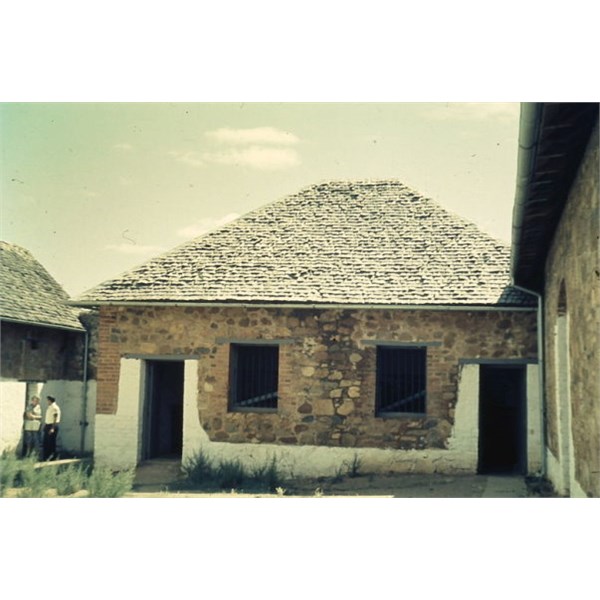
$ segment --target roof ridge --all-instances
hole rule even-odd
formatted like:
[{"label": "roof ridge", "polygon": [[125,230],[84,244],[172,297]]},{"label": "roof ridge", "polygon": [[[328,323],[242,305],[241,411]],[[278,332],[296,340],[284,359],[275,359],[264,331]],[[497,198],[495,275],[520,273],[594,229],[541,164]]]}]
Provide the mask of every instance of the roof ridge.
[{"label": "roof ridge", "polygon": [[35,259],[34,255],[26,248],[17,244],[3,240],[0,240],[0,247],[5,247],[3,248],[10,251],[14,251],[21,254],[25,257]]}]

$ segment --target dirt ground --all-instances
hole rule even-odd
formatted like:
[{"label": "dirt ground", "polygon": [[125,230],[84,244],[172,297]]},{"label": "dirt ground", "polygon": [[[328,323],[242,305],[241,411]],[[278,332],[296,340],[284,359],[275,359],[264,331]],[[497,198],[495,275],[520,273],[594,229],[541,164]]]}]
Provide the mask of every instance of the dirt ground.
[{"label": "dirt ground", "polygon": [[550,496],[549,490],[544,490],[542,483],[516,476],[445,475],[391,474],[389,475],[361,475],[354,477],[306,479],[300,479],[284,483],[275,494],[245,492],[241,490],[221,491],[199,491],[179,489],[175,482],[171,484],[155,481],[151,482],[142,478],[137,480],[133,490],[127,497],[213,498],[252,497],[258,498],[275,497],[368,497],[391,498],[522,498]]}]

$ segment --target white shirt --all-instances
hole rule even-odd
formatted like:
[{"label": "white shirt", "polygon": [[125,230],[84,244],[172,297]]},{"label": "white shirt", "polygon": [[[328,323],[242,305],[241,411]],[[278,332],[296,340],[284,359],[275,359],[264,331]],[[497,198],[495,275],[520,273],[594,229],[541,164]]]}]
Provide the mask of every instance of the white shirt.
[{"label": "white shirt", "polygon": [[60,423],[61,412],[59,407],[56,402],[54,402],[49,404],[45,414],[45,424],[47,425],[56,424]]},{"label": "white shirt", "polygon": [[24,431],[38,431],[40,427],[41,417],[41,409],[38,403],[36,406],[29,405],[27,412],[32,414],[33,419],[25,419],[24,424]]}]

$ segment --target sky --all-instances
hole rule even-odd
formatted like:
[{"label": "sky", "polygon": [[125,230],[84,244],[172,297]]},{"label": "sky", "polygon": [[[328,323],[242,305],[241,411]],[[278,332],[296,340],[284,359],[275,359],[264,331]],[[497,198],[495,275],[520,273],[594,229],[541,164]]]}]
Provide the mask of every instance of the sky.
[{"label": "sky", "polygon": [[34,103],[0,103],[0,159],[1,239],[29,249],[72,297],[98,284],[256,208],[319,182],[341,179],[397,179],[451,211],[470,220],[492,236],[509,244],[515,190],[519,103]]}]

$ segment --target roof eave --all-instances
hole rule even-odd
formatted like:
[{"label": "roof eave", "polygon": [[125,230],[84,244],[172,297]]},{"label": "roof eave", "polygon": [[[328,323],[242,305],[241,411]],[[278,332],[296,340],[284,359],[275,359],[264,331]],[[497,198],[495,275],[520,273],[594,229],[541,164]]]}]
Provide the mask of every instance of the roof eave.
[{"label": "roof eave", "polygon": [[516,284],[523,285],[531,282],[520,280],[519,265],[520,254],[522,246],[522,238],[524,210],[529,194],[531,178],[534,169],[543,107],[542,103],[522,103],[520,116],[517,163],[517,175],[515,199],[513,210],[511,258],[511,273]]},{"label": "roof eave", "polygon": [[222,301],[159,301],[155,300],[145,301],[120,301],[98,300],[96,301],[78,302],[73,305],[91,308],[98,308],[102,306],[141,307],[224,307],[259,308],[287,308],[356,310],[360,309],[367,310],[446,310],[477,311],[537,311],[537,306],[529,306],[506,304],[392,304],[363,303],[291,302],[272,302],[258,301],[254,302]]},{"label": "roof eave", "polygon": [[72,326],[38,321],[34,321],[15,318],[5,317],[0,317],[0,322],[4,322],[30,326],[50,328],[76,332],[80,333],[84,333],[87,331],[83,325],[79,326]]},{"label": "roof eave", "polygon": [[521,109],[517,174],[513,220],[511,259],[511,275],[516,284],[539,293],[544,289],[544,263],[571,189],[598,117],[598,103],[523,103]]}]

